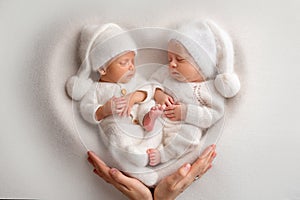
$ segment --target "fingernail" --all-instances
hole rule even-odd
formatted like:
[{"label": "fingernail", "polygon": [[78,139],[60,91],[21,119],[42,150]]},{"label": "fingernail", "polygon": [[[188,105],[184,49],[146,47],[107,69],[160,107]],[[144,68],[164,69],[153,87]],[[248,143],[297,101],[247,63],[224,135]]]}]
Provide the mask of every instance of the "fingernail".
[{"label": "fingernail", "polygon": [[210,147],[207,147],[206,151],[207,149],[207,153],[210,153],[212,151],[213,147],[212,146],[208,146]]},{"label": "fingernail", "polygon": [[190,163],[187,163],[184,168],[185,171],[189,171],[191,167]]},{"label": "fingernail", "polygon": [[214,158],[218,155],[216,154],[218,153],[214,152],[213,157]]},{"label": "fingernail", "polygon": [[117,172],[118,171],[114,168],[113,167],[110,171],[112,175],[115,175]]}]

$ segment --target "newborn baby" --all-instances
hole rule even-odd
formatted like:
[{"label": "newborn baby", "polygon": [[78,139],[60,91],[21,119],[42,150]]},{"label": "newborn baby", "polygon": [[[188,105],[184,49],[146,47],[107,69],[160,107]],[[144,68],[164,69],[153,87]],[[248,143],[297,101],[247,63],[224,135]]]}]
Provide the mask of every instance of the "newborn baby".
[{"label": "newborn baby", "polygon": [[[164,110],[164,118],[165,122],[162,131],[163,137],[162,144],[157,148],[151,148],[147,151],[149,156],[149,164],[152,166],[178,158],[191,151],[199,144],[202,133],[223,117],[224,111],[224,98],[229,97],[233,97],[238,91],[240,87],[238,78],[233,71],[233,49],[231,41],[228,35],[214,23],[210,21],[206,22],[198,21],[183,25],[171,36],[168,46],[168,56],[169,64],[168,68],[164,67],[158,70],[152,77],[150,81],[154,84],[154,98],[158,105],[151,109],[157,112]],[[222,85],[214,85],[222,81]],[[150,124],[154,124],[154,118]],[[165,108],[159,105],[166,106],[166,110]]]},{"label": "newborn baby", "polygon": [[[143,168],[148,165],[148,158],[146,150],[151,145],[159,146],[161,139],[161,135],[156,135],[150,138],[145,142],[145,134],[149,135],[153,134],[146,124],[145,129],[149,132],[145,132],[139,125],[143,126],[144,116],[155,103],[151,98],[152,88],[150,84],[145,85],[146,81],[136,73],[134,61],[136,52],[136,48],[135,43],[127,32],[117,25],[111,23],[100,26],[88,26],[83,29],[81,33],[80,49],[82,64],[77,75],[70,78],[67,82],[67,90],[69,95],[76,100],[80,100],[80,111],[83,118],[90,123],[98,125],[101,138],[108,148],[110,155],[119,165],[121,170],[127,172],[152,171],[152,169]],[[99,73],[99,81],[93,82],[89,77],[92,71]],[[155,180],[155,175],[152,180],[144,181],[150,184],[149,182]],[[152,111],[148,115],[153,116]]]}]

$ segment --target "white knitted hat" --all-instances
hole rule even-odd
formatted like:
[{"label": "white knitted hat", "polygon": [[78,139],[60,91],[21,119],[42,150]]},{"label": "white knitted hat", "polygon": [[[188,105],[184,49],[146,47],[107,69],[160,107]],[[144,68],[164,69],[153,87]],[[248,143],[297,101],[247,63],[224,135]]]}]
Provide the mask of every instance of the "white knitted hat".
[{"label": "white knitted hat", "polygon": [[237,76],[234,71],[234,52],[232,43],[230,38],[228,34],[212,21],[207,20],[205,21],[195,21],[184,25],[179,28],[176,33],[171,36],[171,39],[174,39],[180,42],[187,50],[193,58],[196,63],[205,77],[210,79],[215,78],[214,83],[216,88],[221,95],[227,98],[233,97],[237,94],[240,89],[240,82]]},{"label": "white knitted hat", "polygon": [[136,46],[129,33],[124,30],[116,24],[112,23],[108,23],[100,26],[98,25],[88,25],[83,28],[81,32],[80,41],[79,52],[79,56],[82,63],[76,75],[69,78],[66,83],[66,89],[69,96],[73,99],[79,101],[86,93],[92,84],[93,82],[89,77],[92,71],[96,71],[100,68],[106,67],[106,64],[112,59],[122,53],[128,51],[134,51],[136,54]]}]

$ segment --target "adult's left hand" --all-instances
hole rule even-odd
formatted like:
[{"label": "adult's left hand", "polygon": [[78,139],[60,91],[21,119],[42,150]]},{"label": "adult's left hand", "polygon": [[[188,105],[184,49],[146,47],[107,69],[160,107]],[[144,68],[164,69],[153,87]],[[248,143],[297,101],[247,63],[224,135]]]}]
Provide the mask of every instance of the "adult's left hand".
[{"label": "adult's left hand", "polygon": [[94,173],[101,177],[103,179],[107,182],[111,184],[120,191],[126,196],[130,199],[135,200],[150,200],[152,199],[152,195],[148,187],[146,187],[143,183],[138,180],[134,178],[129,177],[123,174],[118,170],[117,169],[108,167],[94,152],[90,151],[88,153],[88,160],[94,167]]}]

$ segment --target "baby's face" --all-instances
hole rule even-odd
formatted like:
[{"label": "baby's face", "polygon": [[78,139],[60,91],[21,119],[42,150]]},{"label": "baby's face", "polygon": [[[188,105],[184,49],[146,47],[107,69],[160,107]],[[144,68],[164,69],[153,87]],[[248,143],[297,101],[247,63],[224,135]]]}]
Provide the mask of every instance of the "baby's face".
[{"label": "baby's face", "polygon": [[105,82],[120,83],[126,83],[128,82],[134,77],[135,73],[135,64],[134,66],[135,52],[131,51],[122,54],[113,59],[108,65],[105,70],[100,70],[101,77],[100,80]]},{"label": "baby's face", "polygon": [[175,79],[181,82],[200,82],[204,81],[204,77],[199,70],[196,63],[195,62],[186,49],[182,44],[175,40],[171,40],[168,44],[168,50],[169,70],[170,76]]}]

